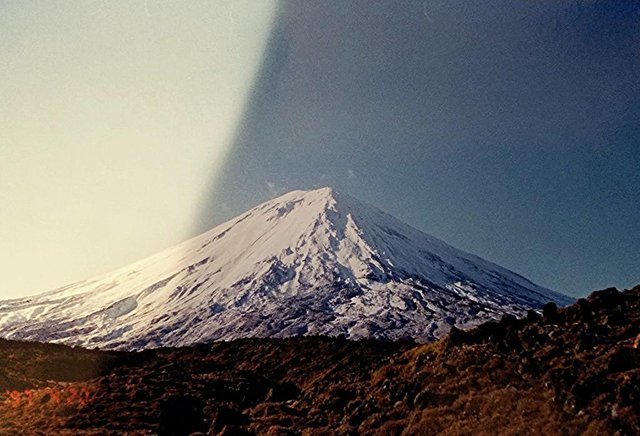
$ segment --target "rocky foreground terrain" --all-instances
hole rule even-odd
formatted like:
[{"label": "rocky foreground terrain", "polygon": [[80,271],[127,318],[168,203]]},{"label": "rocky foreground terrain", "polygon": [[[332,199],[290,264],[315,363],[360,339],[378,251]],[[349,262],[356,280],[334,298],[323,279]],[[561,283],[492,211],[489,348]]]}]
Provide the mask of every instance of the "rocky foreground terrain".
[{"label": "rocky foreground terrain", "polygon": [[310,337],[283,339],[246,339],[191,347],[130,352],[106,352],[46,344],[0,341],[0,434],[241,434],[323,434],[346,433],[404,434],[640,434],[640,286],[622,293],[614,289],[599,291],[569,307],[557,310],[553,304],[545,307],[543,316],[531,311],[525,320],[507,317],[466,332],[454,329],[449,336],[435,343],[418,345],[407,342],[349,341],[342,338]]}]

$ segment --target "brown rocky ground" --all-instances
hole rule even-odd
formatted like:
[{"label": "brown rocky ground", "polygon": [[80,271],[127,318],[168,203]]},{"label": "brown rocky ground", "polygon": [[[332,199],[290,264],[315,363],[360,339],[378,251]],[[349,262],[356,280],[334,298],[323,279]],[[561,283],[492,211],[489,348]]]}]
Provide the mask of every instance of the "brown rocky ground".
[{"label": "brown rocky ground", "polygon": [[637,343],[640,331],[640,286],[622,293],[613,289],[601,290],[565,309],[546,308],[543,317],[531,312],[525,320],[506,318],[468,332],[455,331],[444,340],[428,345],[366,341],[353,342],[338,338],[251,339],[186,348],[152,350],[138,353],[106,352],[43,344],[0,341],[0,434],[187,434],[200,432],[214,434],[329,434],[340,433],[413,434],[640,434],[640,350]]}]

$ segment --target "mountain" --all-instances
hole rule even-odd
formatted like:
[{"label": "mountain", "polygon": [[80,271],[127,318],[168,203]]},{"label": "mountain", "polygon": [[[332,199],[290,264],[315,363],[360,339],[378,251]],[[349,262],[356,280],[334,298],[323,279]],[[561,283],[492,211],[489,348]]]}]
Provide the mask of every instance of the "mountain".
[{"label": "mountain", "polygon": [[572,299],[536,285],[523,277],[473,255],[458,250],[435,238],[407,225],[372,206],[328,188],[309,191],[294,191],[260,205],[234,219],[190,240],[114,272],[33,297],[0,302],[0,336],[11,339],[57,342],[66,344],[115,349],[136,349],[164,346],[180,346],[212,340],[228,340],[246,337],[278,337],[308,335],[343,335],[353,339],[369,337],[391,340],[408,337],[421,341],[430,341],[446,333],[451,326],[468,327],[509,314],[517,315],[551,301],[562,305],[570,303]]}]

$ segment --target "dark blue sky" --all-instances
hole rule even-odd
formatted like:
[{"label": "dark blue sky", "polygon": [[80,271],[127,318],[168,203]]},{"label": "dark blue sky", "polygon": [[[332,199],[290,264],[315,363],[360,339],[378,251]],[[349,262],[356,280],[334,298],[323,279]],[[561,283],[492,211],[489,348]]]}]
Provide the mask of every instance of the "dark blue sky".
[{"label": "dark blue sky", "polygon": [[280,192],[330,185],[374,204],[414,226],[461,248],[508,267],[547,287],[575,295],[611,285],[625,287],[640,283],[640,2],[634,1],[545,2],[389,1],[294,1],[281,3],[260,72],[226,166],[207,195],[195,231],[204,230]]}]

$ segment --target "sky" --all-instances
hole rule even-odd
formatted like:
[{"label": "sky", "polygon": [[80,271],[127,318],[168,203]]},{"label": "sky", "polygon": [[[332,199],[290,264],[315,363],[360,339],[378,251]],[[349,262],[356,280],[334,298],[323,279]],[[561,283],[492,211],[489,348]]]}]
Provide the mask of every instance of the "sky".
[{"label": "sky", "polygon": [[640,3],[636,1],[495,2],[431,1],[302,0],[273,2],[227,1],[178,2],[149,0],[126,2],[7,2],[0,4],[0,189],[1,299],[31,294],[117,268],[204,231],[265,200],[290,190],[331,186],[373,204],[408,223],[455,246],[505,266],[546,287],[577,296],[608,286],[629,287],[640,282]]},{"label": "sky", "polygon": [[40,292],[115,269],[191,237],[201,198],[226,156],[264,51],[276,4],[267,0],[199,1],[26,1],[0,3],[0,243],[0,299]]}]

